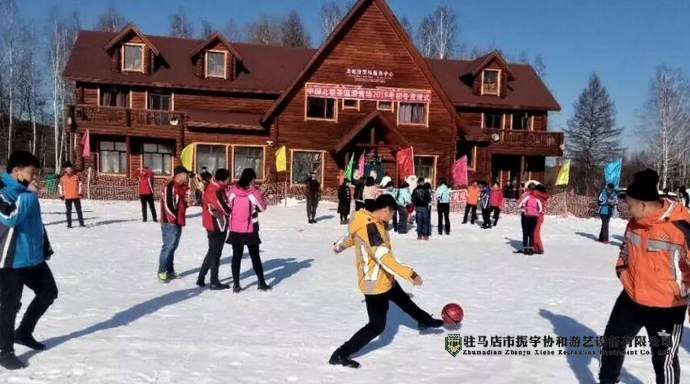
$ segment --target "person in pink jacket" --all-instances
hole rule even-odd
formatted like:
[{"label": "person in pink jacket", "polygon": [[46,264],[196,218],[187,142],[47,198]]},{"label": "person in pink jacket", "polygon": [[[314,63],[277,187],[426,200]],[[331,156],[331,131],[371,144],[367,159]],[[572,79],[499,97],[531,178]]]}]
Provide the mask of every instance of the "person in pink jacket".
[{"label": "person in pink jacket", "polygon": [[239,274],[244,247],[247,246],[251,259],[253,267],[258,279],[258,290],[267,291],[272,288],[265,282],[262,263],[260,258],[259,249],[261,242],[259,235],[259,226],[258,213],[266,210],[266,205],[263,195],[254,185],[256,174],[252,168],[246,168],[243,172],[237,184],[228,191],[228,204],[231,211],[229,235],[226,242],[232,246],[233,254],[231,267],[233,278],[233,293],[239,293],[242,289],[240,285]]}]

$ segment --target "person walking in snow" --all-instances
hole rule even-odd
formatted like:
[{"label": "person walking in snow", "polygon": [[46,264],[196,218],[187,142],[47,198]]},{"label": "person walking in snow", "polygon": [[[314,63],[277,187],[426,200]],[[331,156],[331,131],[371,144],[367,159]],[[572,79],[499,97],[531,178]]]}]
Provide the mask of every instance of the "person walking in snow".
[{"label": "person walking in snow", "polygon": [[233,279],[233,293],[239,293],[242,289],[240,282],[240,273],[241,262],[245,246],[247,247],[251,260],[253,268],[258,280],[258,290],[267,291],[272,289],[265,281],[263,267],[260,256],[259,213],[265,211],[267,207],[263,194],[254,185],[256,174],[252,168],[246,168],[235,186],[230,189],[228,203],[232,213],[230,221],[230,231],[228,236],[227,243],[232,245],[233,253],[231,268]]},{"label": "person walking in snow", "polygon": [[85,227],[80,199],[82,195],[82,183],[73,168],[71,162],[67,161],[65,163],[65,174],[60,178],[59,185],[59,195],[64,199],[66,207],[67,225],[68,228],[72,228],[72,205],[75,208],[80,227]]},{"label": "person walking in snow", "polygon": [[408,207],[411,203],[411,195],[409,189],[409,185],[404,181],[396,191],[395,199],[398,205],[397,214],[398,215],[396,232],[402,234],[406,234],[408,231]]},{"label": "person walking in snow", "polygon": [[211,179],[204,192],[202,208],[202,223],[207,232],[208,242],[208,251],[200,268],[196,285],[200,287],[205,287],[205,277],[210,268],[211,273],[210,280],[210,290],[222,290],[231,288],[226,284],[221,284],[219,277],[219,266],[223,248],[227,236],[229,219],[231,212],[226,196],[229,183],[230,185],[229,170],[221,168],[216,171],[215,178]]},{"label": "person walking in snow", "polygon": [[329,360],[330,364],[359,369],[360,364],[349,357],[360,350],[384,331],[390,302],[392,302],[416,321],[419,329],[440,328],[444,321],[434,318],[415,304],[393,276],[398,275],[414,285],[422,285],[423,280],[412,268],[399,262],[393,253],[391,241],[386,226],[398,208],[394,198],[388,194],[377,197],[373,207],[373,211],[363,210],[354,213],[348,229],[348,234],[334,243],[333,250],[337,255],[346,249],[354,246],[359,288],[365,299],[369,322],[333,353]]},{"label": "person walking in snow", "polygon": [[490,198],[490,205],[493,216],[493,226],[496,226],[500,216],[501,211],[504,207],[504,194],[496,181],[491,189]]},{"label": "person walking in snow", "polygon": [[[40,204],[36,191],[32,186],[35,174],[39,168],[39,160],[32,154],[25,151],[16,151],[9,157],[6,170],[0,177],[0,247],[3,251],[0,260],[0,366],[9,370],[23,369],[26,365],[15,355],[14,344],[20,344],[34,350],[44,350],[47,346],[35,340],[33,333],[38,322],[58,296],[58,290],[52,273],[46,261],[52,256],[53,252],[41,216]],[[31,302],[27,307],[19,327],[15,329],[16,318],[21,306],[21,300],[24,286],[30,288],[35,295]]]},{"label": "person walking in snow", "polygon": [[469,219],[472,225],[477,219],[477,214],[476,214],[479,198],[480,192],[480,188],[477,182],[478,181],[474,181],[468,188],[465,212],[463,222],[465,225],[468,221],[468,216],[471,212],[471,216]]},{"label": "person walking in snow", "polygon": [[450,211],[451,189],[448,187],[446,178],[440,178],[440,184],[435,192],[437,203],[438,220],[437,225],[439,235],[443,235],[444,231],[447,236],[450,234],[451,227],[449,215],[450,215]]},{"label": "person walking in snow", "polygon": [[422,177],[418,181],[417,187],[413,192],[411,200],[415,207],[416,215],[416,228],[418,236],[418,240],[428,240],[430,235],[429,207],[431,203],[432,199],[430,191],[426,186]]},{"label": "person walking in snow", "polygon": [[491,191],[487,182],[480,182],[480,196],[479,203],[482,214],[483,222],[482,228],[486,229],[490,229],[492,227],[491,220],[491,212],[490,197]]},{"label": "person walking in snow", "polygon": [[[625,241],[621,248],[615,269],[623,288],[614,306],[604,332],[606,342],[601,350],[599,377],[600,384],[617,384],[626,354],[627,340],[633,339],[644,326],[649,337],[652,364],[656,375],[656,383],[681,383],[678,353],[684,330],[685,314],[688,309],[688,293],[686,288],[690,282],[690,250],[688,242],[690,238],[690,215],[685,207],[669,199],[660,198],[657,188],[659,177],[655,171],[648,169],[635,174],[633,183],[627,188],[625,199],[632,217],[625,231]],[[612,344],[612,339],[621,340]]]},{"label": "person walking in snow", "polygon": [[545,186],[541,184],[536,185],[533,193],[535,197],[539,200],[542,206],[542,210],[539,216],[534,232],[534,254],[544,254],[544,247],[542,242],[541,233],[541,228],[543,224],[545,218],[545,214],[547,207],[547,203],[551,196],[547,191]]},{"label": "person walking in snow", "polygon": [[134,173],[134,177],[138,180],[138,188],[142,210],[142,218],[143,222],[147,222],[147,204],[150,209],[153,222],[157,222],[157,215],[155,207],[153,191],[154,190],[153,186],[154,174],[147,166],[143,166]]},{"label": "person walking in snow", "polygon": [[316,218],[315,220],[318,204],[320,199],[321,191],[320,184],[318,180],[316,180],[316,174],[312,171],[305,182],[306,187],[305,194],[307,206],[308,222],[310,224],[316,224]]},{"label": "person walking in snow", "polygon": [[543,211],[541,203],[537,197],[532,193],[534,190],[535,184],[529,184],[528,187],[529,193],[526,193],[519,204],[522,212],[523,247],[523,249],[517,253],[523,253],[527,255],[534,255],[534,233],[538,220],[539,216]]},{"label": "person walking in snow", "polygon": [[164,188],[161,195],[161,229],[163,242],[159,258],[158,278],[160,282],[166,283],[179,277],[174,268],[174,262],[175,252],[178,246],[181,237],[182,229],[186,224],[186,210],[188,206],[186,200],[187,193],[189,189],[188,185],[189,181],[189,171],[183,166],[177,166],[174,170],[174,177]]},{"label": "person walking in snow", "polygon": [[617,203],[617,196],[613,184],[609,183],[600,193],[598,198],[599,210],[598,212],[600,216],[602,223],[598,241],[607,244],[609,243],[609,223],[611,218],[614,214]]},{"label": "person walking in snow", "polygon": [[340,224],[344,225],[348,223],[348,219],[351,209],[351,195],[350,184],[348,180],[344,180],[338,190],[338,212],[340,216]]}]

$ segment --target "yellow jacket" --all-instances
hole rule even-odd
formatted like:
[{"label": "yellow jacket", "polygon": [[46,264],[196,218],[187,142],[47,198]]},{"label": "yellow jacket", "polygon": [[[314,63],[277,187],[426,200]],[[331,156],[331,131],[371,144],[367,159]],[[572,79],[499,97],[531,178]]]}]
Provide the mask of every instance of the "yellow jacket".
[{"label": "yellow jacket", "polygon": [[389,235],[384,223],[375,218],[369,211],[362,209],[354,213],[349,225],[348,234],[339,240],[335,245],[336,252],[341,252],[347,248],[355,246],[356,266],[359,288],[362,293],[366,295],[382,294],[388,291],[393,287],[394,275],[398,275],[412,282],[417,275],[410,266],[403,264],[393,255]]}]

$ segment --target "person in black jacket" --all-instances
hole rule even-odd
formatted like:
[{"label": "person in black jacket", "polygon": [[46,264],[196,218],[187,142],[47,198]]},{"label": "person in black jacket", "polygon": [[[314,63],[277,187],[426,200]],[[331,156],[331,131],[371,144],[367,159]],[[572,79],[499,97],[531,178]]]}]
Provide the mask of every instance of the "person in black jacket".
[{"label": "person in black jacket", "polygon": [[340,221],[341,225],[348,224],[348,217],[350,213],[351,205],[351,196],[350,185],[348,180],[344,180],[339,188],[338,193],[338,212],[340,216]]},{"label": "person in black jacket", "polygon": [[365,180],[364,178],[359,178],[355,184],[354,193],[355,207],[355,211],[357,211],[363,208],[364,208],[364,198],[363,196]]},{"label": "person in black jacket", "polygon": [[305,195],[307,202],[307,206],[308,222],[311,224],[315,224],[316,211],[320,197],[320,183],[316,179],[316,174],[312,171],[305,183],[306,187]]},{"label": "person in black jacket", "polygon": [[420,178],[418,181],[418,185],[413,192],[412,197],[412,203],[414,204],[416,213],[416,223],[418,238],[418,240],[428,240],[430,235],[430,207],[432,200],[430,188],[424,183],[424,179]]}]

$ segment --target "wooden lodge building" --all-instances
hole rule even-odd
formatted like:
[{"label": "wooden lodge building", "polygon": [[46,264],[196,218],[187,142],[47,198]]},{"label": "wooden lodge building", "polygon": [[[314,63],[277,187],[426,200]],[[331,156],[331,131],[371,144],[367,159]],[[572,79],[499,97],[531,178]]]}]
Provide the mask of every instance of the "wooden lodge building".
[{"label": "wooden lodge building", "polygon": [[[76,82],[76,105],[68,105],[67,131],[74,146],[73,163],[77,169],[93,168],[100,176],[129,177],[143,162],[159,176],[169,176],[183,148],[195,142],[194,172],[205,165],[212,171],[223,166],[231,170],[235,179],[246,166],[255,168],[260,182],[283,181],[287,177],[291,185],[302,184],[310,170],[316,171],[325,187],[335,187],[349,157],[366,151],[368,160],[379,163],[395,181],[397,173],[394,156],[398,150],[413,146],[416,175],[438,182],[440,176],[450,179],[453,161],[467,154],[470,179],[499,180],[503,185],[514,180],[544,179],[545,157],[563,155],[563,133],[548,132],[548,112],[561,109],[531,66],[507,63],[496,51],[472,61],[424,59],[415,47],[384,0],[359,0],[318,50],[228,42],[219,32],[200,40],[145,35],[132,23],[117,33],[80,31],[63,77]],[[287,172],[275,173],[275,151],[284,144],[287,149]],[[88,129],[92,157],[82,158],[81,140]]]}]

